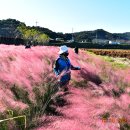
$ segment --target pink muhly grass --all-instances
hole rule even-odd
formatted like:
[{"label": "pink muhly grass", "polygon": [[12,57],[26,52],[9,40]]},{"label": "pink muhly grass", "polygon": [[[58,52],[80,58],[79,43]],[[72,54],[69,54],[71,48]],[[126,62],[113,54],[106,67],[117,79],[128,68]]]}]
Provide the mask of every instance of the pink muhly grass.
[{"label": "pink muhly grass", "polygon": [[122,109],[124,108],[125,109],[129,107],[130,103],[130,96],[127,94],[123,94],[123,96],[122,94],[120,98]]},{"label": "pink muhly grass", "polygon": [[[33,87],[36,84],[42,82],[40,83],[44,82],[42,80],[49,76],[48,70],[49,71],[52,73],[52,61],[49,58],[54,59],[54,56],[55,56],[56,59],[56,52],[55,54],[56,49],[52,49],[55,47],[33,47],[30,49],[26,49],[22,46],[12,46],[2,45],[0,46],[2,50],[1,52],[0,50],[0,81],[3,86],[6,86],[6,88],[10,88],[13,84],[17,84],[18,86],[26,89],[29,93],[30,97],[33,97],[34,94],[32,93]],[[47,63],[49,62],[44,59],[48,58],[48,60],[50,60],[50,64]],[[52,54],[51,56],[50,49],[54,54],[53,56]],[[47,74],[46,76],[44,75]]]},{"label": "pink muhly grass", "polygon": [[[3,106],[4,110],[4,111],[8,109],[18,109],[23,110],[28,107],[27,105],[21,102],[15,101],[14,101],[12,93],[10,95],[10,91],[9,90],[3,91],[1,89],[0,94],[1,94],[0,99],[2,102],[1,107],[2,108]],[[1,111],[2,109],[0,109]]]},{"label": "pink muhly grass", "polygon": [[[102,60],[98,57],[90,55],[84,51],[80,50],[79,55],[75,54],[73,50],[69,48],[69,56],[71,63],[75,66],[80,66],[81,70],[76,71],[72,71],[72,81],[74,80],[81,83],[79,84],[79,88],[81,84],[85,86],[82,89],[78,88],[74,88],[72,83],[70,83],[69,88],[71,93],[63,97],[71,104],[67,106],[57,108],[65,115],[62,117],[56,117],[52,116],[53,122],[48,126],[37,128],[34,130],[54,130],[58,129],[65,130],[82,130],[94,130],[98,129],[102,130],[107,129],[115,130],[119,130],[118,123],[112,123],[108,122],[106,123],[102,122],[102,115],[109,112],[110,116],[114,116],[118,117],[118,115],[125,116],[126,118],[130,117],[128,116],[129,111],[128,107],[130,103],[129,101],[129,97],[125,91],[117,96],[118,97],[113,96],[113,90],[118,93],[120,85],[124,84],[119,82],[122,77],[126,78],[121,82],[128,82],[129,76],[129,71],[127,72],[118,70],[114,70]],[[14,95],[10,89],[15,85],[23,90],[29,92],[29,100],[36,102],[34,91],[34,87],[35,88],[39,89],[40,94],[43,94],[44,92],[40,86],[41,85],[45,85],[56,79],[52,71],[52,65],[55,60],[58,56],[58,47],[48,47],[42,46],[32,47],[29,49],[25,49],[24,46],[11,46],[1,45],[0,58],[0,94],[1,94],[0,98],[2,111],[9,108],[18,109],[25,109],[29,106],[21,101],[14,100]],[[104,76],[106,76],[107,80],[103,80]],[[106,94],[107,91],[109,95]],[[98,93],[102,92],[102,94]]]},{"label": "pink muhly grass", "polygon": [[[71,48],[69,57],[74,65],[78,65],[82,68],[84,68],[81,72],[79,71],[72,71],[72,79],[73,79],[80,82],[80,81],[84,79],[88,81],[93,83],[89,88],[80,90],[80,89],[73,88],[70,83],[70,86],[72,94],[67,96],[67,100],[71,103],[71,106],[66,107],[62,109],[61,109],[64,114],[67,117],[64,119],[57,119],[53,122],[51,123],[50,127],[45,127],[37,128],[36,130],[46,129],[49,130],[62,129],[67,130],[71,128],[71,130],[80,130],[80,128],[89,130],[90,129],[94,130],[98,129],[102,130],[106,129],[117,130],[121,129],[119,127],[118,119],[123,116],[125,116],[125,118],[128,118],[127,114],[129,110],[128,109],[129,102],[126,102],[127,98],[129,98],[129,95],[125,96],[125,94],[121,94],[118,98],[114,96],[112,90],[118,91],[119,90],[118,86],[121,78],[124,74],[124,73],[120,74],[120,71],[116,71],[111,68],[112,67],[108,65],[103,61],[95,57],[90,56],[90,58],[88,54],[86,59],[85,57],[85,53],[83,51],[83,59],[81,55],[79,59],[78,60],[78,55],[73,54]],[[103,80],[101,84],[97,85],[95,83],[96,83],[93,77],[99,76],[100,79],[100,76],[101,72],[106,74],[103,75],[105,76],[109,75],[107,83]],[[91,89],[103,91],[104,92],[102,96],[98,95],[98,97],[93,95],[94,91],[91,90]],[[108,121],[104,122],[102,119],[102,115],[106,113],[110,113],[110,118],[109,116]],[[91,60],[87,63],[87,58],[94,59],[92,60],[94,63],[90,62]],[[106,95],[104,91],[110,92],[110,96]],[[128,110],[123,112],[123,109]],[[89,83],[86,83],[86,88],[88,84]],[[90,90],[88,89],[91,88]],[[113,118],[111,117],[114,116]]]}]

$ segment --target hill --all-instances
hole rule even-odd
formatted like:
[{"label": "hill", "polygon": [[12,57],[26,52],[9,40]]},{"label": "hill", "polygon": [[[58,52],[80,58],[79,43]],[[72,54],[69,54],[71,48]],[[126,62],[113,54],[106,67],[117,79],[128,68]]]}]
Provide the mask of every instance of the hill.
[{"label": "hill", "polygon": [[62,38],[66,38],[67,37],[65,34],[65,36],[61,33],[57,33],[52,31],[48,29],[43,27],[35,26],[29,27],[31,26],[26,26],[26,24],[17,20],[13,19],[8,19],[6,20],[0,20],[0,36],[5,37],[11,37],[16,38],[14,37],[22,38],[22,34],[18,28],[20,26],[24,26],[28,29],[33,29],[38,31],[44,34],[47,34],[49,37],[54,39],[58,37]]},{"label": "hill", "polygon": [[114,33],[120,37],[124,38],[126,40],[130,40],[130,32],[125,32],[127,33]]},{"label": "hill", "polygon": [[[126,43],[130,41],[130,32],[124,33],[111,33],[106,31],[102,29],[92,30],[94,31],[88,31],[76,32],[72,34],[73,33],[66,33],[66,34],[54,32],[47,28],[36,26],[31,26],[33,27],[28,26],[24,23],[14,19],[8,19],[6,20],[0,20],[0,36],[3,37],[14,38],[18,38],[26,40],[30,40],[42,42],[47,42],[51,40],[49,39],[55,40],[52,42],[56,42],[56,38],[60,38],[64,40],[64,41],[71,40],[73,35],[76,42],[81,42],[83,41],[88,42],[92,42],[92,40],[96,39],[120,41],[124,43]],[[45,35],[43,36],[39,36],[39,34],[41,35]],[[45,39],[47,40],[44,40]]]},{"label": "hill", "polygon": [[116,41],[127,40],[125,41],[130,40],[130,34],[128,33],[110,33],[102,29],[96,29],[98,30],[90,31],[86,31],[74,33],[74,36],[76,41],[85,41],[86,40],[88,42],[94,40],[92,39],[96,39],[111,40],[115,40],[113,41],[118,40]]}]

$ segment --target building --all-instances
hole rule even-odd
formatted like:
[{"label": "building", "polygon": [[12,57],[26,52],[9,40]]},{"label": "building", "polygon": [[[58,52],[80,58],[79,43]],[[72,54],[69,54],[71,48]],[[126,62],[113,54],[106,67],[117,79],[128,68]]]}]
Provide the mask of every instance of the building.
[{"label": "building", "polygon": [[109,41],[109,44],[118,45],[120,44],[120,42],[114,41]]}]

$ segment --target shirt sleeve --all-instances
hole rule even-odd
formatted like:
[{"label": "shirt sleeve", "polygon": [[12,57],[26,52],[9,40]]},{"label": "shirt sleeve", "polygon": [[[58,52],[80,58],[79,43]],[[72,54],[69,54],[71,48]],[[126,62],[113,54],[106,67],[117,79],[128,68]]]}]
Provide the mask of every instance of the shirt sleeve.
[{"label": "shirt sleeve", "polygon": [[80,70],[80,67],[78,66],[73,66],[70,61],[69,59],[70,65],[71,70]]}]

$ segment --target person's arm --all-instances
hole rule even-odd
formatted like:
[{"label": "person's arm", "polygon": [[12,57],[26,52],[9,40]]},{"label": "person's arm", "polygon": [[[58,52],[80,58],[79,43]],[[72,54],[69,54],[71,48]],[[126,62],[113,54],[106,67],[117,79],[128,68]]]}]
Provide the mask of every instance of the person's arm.
[{"label": "person's arm", "polygon": [[78,66],[74,67],[76,66],[71,65],[71,69],[74,70],[80,70],[80,67]]},{"label": "person's arm", "polygon": [[71,70],[79,70],[82,69],[78,66],[73,66],[68,58],[69,61]]}]

